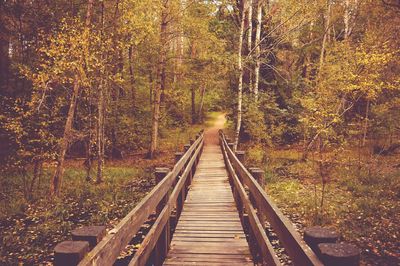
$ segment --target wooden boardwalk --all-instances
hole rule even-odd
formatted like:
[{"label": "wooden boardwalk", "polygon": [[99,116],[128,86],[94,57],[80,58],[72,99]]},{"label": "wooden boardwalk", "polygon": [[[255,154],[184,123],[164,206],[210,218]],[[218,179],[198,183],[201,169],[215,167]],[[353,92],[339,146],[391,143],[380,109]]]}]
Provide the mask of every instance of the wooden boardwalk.
[{"label": "wooden boardwalk", "polygon": [[[122,252],[152,215],[156,212],[156,219],[130,261],[128,266],[163,265],[282,265],[265,231],[264,222],[266,218],[294,265],[306,265],[323,266],[322,262],[302,239],[291,223],[270,199],[262,186],[263,180],[259,169],[248,170],[232,150],[228,140],[219,128],[223,127],[224,119],[218,119],[214,127],[200,132],[183,153],[176,154],[179,159],[171,170],[160,168],[154,172],[158,183],[135,208],[130,211],[115,227],[104,236],[104,226],[102,232],[94,233],[92,229],[82,228],[88,232],[83,238],[92,241],[94,235],[99,242],[88,252],[89,243],[85,241],[64,241],[55,247],[55,265],[76,265],[79,260],[79,266],[106,265],[113,265]],[[171,219],[179,219],[171,241]],[[241,218],[246,228],[246,236],[242,227]],[[249,239],[251,247],[247,244]]]},{"label": "wooden boardwalk", "polygon": [[171,243],[171,248],[163,265],[253,265],[249,247],[244,232],[234,200],[228,180],[228,175],[225,166],[222,153],[217,141],[218,139],[214,132],[205,132],[210,141],[206,141],[203,153],[200,158],[193,181],[186,200]]}]

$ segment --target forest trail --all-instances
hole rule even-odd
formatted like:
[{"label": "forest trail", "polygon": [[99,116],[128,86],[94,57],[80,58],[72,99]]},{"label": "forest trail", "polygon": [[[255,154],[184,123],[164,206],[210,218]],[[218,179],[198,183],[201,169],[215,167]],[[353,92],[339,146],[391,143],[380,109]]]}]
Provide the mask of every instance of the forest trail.
[{"label": "forest trail", "polygon": [[204,139],[205,141],[205,146],[210,145],[219,145],[219,136],[218,134],[219,130],[224,128],[226,120],[225,114],[224,113],[220,113],[213,122],[214,123],[212,126],[205,129]]},{"label": "forest trail", "polygon": [[223,128],[226,120],[223,113],[216,118],[214,125],[205,131],[205,146],[186,200],[171,243],[171,248],[164,265],[182,265],[186,264],[209,265],[228,263],[232,265],[253,265],[249,248],[237,210],[228,180],[228,176],[219,144],[218,134],[218,130]]}]

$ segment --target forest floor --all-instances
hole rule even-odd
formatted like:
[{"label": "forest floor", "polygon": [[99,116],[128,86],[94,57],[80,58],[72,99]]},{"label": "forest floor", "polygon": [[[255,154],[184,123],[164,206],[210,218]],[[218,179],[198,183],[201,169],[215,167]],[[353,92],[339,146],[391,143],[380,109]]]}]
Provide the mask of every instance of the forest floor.
[{"label": "forest floor", "polygon": [[171,129],[166,131],[165,137],[160,139],[160,152],[155,160],[144,159],[144,152],[127,156],[122,160],[108,160],[104,169],[104,183],[96,184],[85,180],[85,171],[82,159],[71,159],[67,161],[63,182],[62,195],[57,199],[49,199],[47,195],[49,190],[50,177],[54,170],[54,166],[50,163],[45,164],[43,174],[35,189],[32,199],[28,200],[24,198],[24,178],[19,175],[0,176],[0,265],[51,265],[53,260],[53,249],[57,243],[71,238],[70,233],[72,229],[85,225],[106,225],[108,229],[112,228],[155,186],[153,172],[155,167],[172,167],[174,162],[174,153],[182,150],[184,144],[189,142],[201,128],[209,125],[217,118],[217,114],[211,113],[204,124],[191,126],[185,129]]},{"label": "forest floor", "polygon": [[335,228],[342,236],[342,240],[355,244],[360,248],[362,256],[362,265],[400,265],[400,157],[398,153],[388,156],[374,155],[366,149],[361,151],[357,149],[344,151],[338,154],[325,154],[324,158],[331,158],[328,169],[324,170],[328,179],[324,195],[323,203],[321,208],[322,190],[317,160],[312,153],[307,161],[302,160],[302,147],[280,148],[269,148],[263,157],[257,148],[247,146],[247,165],[256,165],[263,166],[266,172],[266,189],[268,193],[282,210],[292,221],[301,233],[306,226],[321,225]]}]

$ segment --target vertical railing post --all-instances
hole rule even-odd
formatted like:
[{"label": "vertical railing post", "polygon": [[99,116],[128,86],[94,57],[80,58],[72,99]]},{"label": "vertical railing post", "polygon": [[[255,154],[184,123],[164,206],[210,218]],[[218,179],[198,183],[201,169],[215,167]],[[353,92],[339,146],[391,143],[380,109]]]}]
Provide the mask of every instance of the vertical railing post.
[{"label": "vertical railing post", "polygon": [[[166,223],[153,251],[154,255],[154,264],[157,266],[162,265],[163,262],[167,255],[171,238],[170,233],[170,219],[168,219],[167,223]],[[158,183],[162,181],[162,179],[166,177],[170,170],[167,168],[155,168],[155,174],[156,182]],[[161,200],[156,209],[157,217],[161,212],[162,210],[168,202],[170,194],[170,191],[168,191],[162,200]]]},{"label": "vertical railing post", "polygon": [[189,144],[185,144],[184,146],[184,150],[186,153],[189,149],[191,145]]},{"label": "vertical railing post", "polygon": [[[238,160],[243,164],[244,164],[245,155],[245,151],[236,151],[235,154]],[[238,177],[241,183],[243,183],[242,176],[241,177],[240,173],[238,173]]]},{"label": "vertical railing post", "polygon": [[[175,164],[177,164],[180,159],[181,159],[184,154],[184,152],[176,152],[175,155]],[[178,177],[174,184],[175,185],[179,177],[182,175],[184,167],[183,169],[182,167],[182,170],[178,173]]]},{"label": "vertical railing post", "polygon": [[84,257],[89,251],[89,242],[85,241],[63,241],[56,246],[54,250],[54,265],[59,266],[74,266],[78,264]]},{"label": "vertical railing post", "polygon": [[232,142],[228,142],[228,146],[233,152],[234,143]]},{"label": "vertical railing post", "polygon": [[72,239],[74,241],[87,241],[89,244],[89,248],[92,249],[103,239],[106,234],[106,226],[85,226],[78,228],[71,231]]},{"label": "vertical railing post", "polygon": [[236,156],[241,163],[243,164],[244,162],[245,151],[236,151]]},{"label": "vertical railing post", "polygon": [[[257,182],[257,184],[258,182],[264,191],[265,188],[265,182],[264,173],[265,173],[262,169],[254,167],[250,168],[249,169],[249,170],[251,174]],[[258,210],[257,213],[261,223],[262,224],[264,228],[265,226],[266,217],[262,211],[261,207],[257,205],[257,203],[254,199],[253,195],[250,192],[250,199],[257,209]]]}]

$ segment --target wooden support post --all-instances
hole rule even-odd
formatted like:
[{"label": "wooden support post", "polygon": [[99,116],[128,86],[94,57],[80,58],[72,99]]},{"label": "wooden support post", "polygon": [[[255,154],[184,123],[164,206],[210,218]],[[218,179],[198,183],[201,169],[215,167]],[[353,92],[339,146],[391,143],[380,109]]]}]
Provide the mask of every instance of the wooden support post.
[{"label": "wooden support post", "polygon": [[106,226],[86,226],[76,229],[71,232],[73,241],[87,241],[89,244],[89,248],[92,249],[103,239],[106,234]]},{"label": "wooden support post", "polygon": [[323,243],[334,243],[338,241],[339,235],[335,230],[329,228],[325,228],[318,226],[314,226],[312,227],[306,228],[304,232],[304,240],[316,254],[317,256],[321,255],[319,253],[318,244]]},{"label": "wooden support post", "polygon": [[89,242],[85,241],[63,241],[56,246],[54,250],[54,266],[74,266],[78,264],[84,257],[89,251]]},{"label": "wooden support post", "polygon": [[265,173],[262,169],[253,167],[251,168],[249,168],[249,170],[252,175],[260,185],[264,190],[265,188],[265,179],[264,175]]},{"label": "wooden support post", "polygon": [[[168,168],[157,167],[155,170],[155,174],[156,184],[157,184],[162,181],[163,178],[169,173],[170,169]],[[156,211],[157,215],[161,212],[167,201],[168,201],[169,193],[167,193],[166,197],[165,197],[162,199],[157,207]]]},{"label": "wooden support post", "polygon": [[[171,233],[170,224],[170,219],[168,219],[167,223],[166,223],[153,251],[154,255],[154,264],[157,266],[162,265],[162,264],[166,257],[168,252],[171,238],[170,231]],[[156,182],[159,183],[171,170],[167,168],[156,168],[155,173],[156,178]],[[164,198],[161,200],[156,209],[156,210],[158,216],[162,210],[168,202],[170,195],[168,191]]]},{"label": "wooden support post", "polygon": [[244,161],[245,151],[236,151],[236,156],[243,165]]},{"label": "wooden support post", "polygon": [[175,163],[176,163],[181,159],[184,154],[184,152],[176,152],[175,155]]},{"label": "wooden support post", "polygon": [[234,143],[230,142],[228,142],[228,146],[233,152]]},{"label": "wooden support post", "polygon": [[233,190],[233,193],[237,208],[239,215],[240,218],[243,224],[245,224],[244,217],[245,211],[244,213],[244,208],[243,203],[241,199],[238,191],[237,191],[235,187]]},{"label": "wooden support post", "polygon": [[[252,176],[253,176],[263,189],[265,189],[264,175],[264,171],[259,168],[253,167],[251,168],[249,168],[249,170]],[[262,213],[260,206],[257,206],[256,202],[254,199],[253,195],[250,193],[250,197],[249,197],[252,203],[257,209],[257,211],[258,217],[263,227],[265,227],[266,216]]]},{"label": "wooden support post", "polygon": [[[176,152],[175,155],[175,164],[181,159],[184,154],[184,152]],[[177,177],[178,177],[176,181],[175,181],[173,186],[175,186],[176,183],[178,179],[181,175],[183,171],[184,170],[181,170],[178,175]]]},{"label": "wooden support post", "polygon": [[177,219],[178,221],[181,214],[184,204],[184,203],[186,196],[186,191],[185,187],[183,187],[178,196],[176,213],[177,217]]},{"label": "wooden support post", "polygon": [[189,149],[191,145],[189,144],[185,144],[184,146],[184,150],[186,153]]},{"label": "wooden support post", "polygon": [[325,266],[334,266],[338,265],[343,266],[358,266],[360,263],[360,250],[354,245],[346,243],[322,243],[318,245],[320,257]]}]

